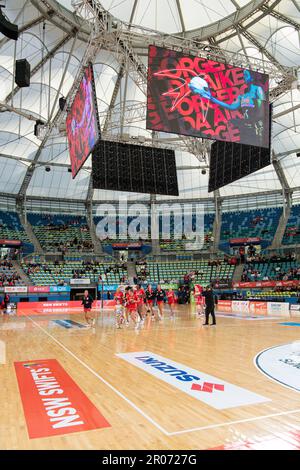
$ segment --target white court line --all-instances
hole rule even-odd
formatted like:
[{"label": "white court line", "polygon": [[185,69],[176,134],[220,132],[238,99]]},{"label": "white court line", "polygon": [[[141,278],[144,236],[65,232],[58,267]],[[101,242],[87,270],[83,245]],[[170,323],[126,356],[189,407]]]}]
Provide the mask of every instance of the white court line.
[{"label": "white court line", "polygon": [[204,426],[188,429],[178,430],[180,431],[169,432],[166,430],[144,412],[136,405],[124,395],[91,368],[88,365],[72,352],[58,340],[37,323],[29,316],[27,316],[33,323],[55,342],[63,349],[74,358],[83,366],[118,395],[147,420],[167,436],[171,436],[183,434],[193,432],[211,429],[249,422],[266,419],[274,417],[298,413],[300,413],[300,409],[277,413],[239,420]]},{"label": "white court line", "polygon": [[287,415],[291,414],[300,413],[300,409],[290,411],[282,412],[266,415],[250,418],[246,418],[241,420],[237,420],[224,423],[217,424],[204,426],[195,428],[180,430],[182,431],[177,431],[169,433],[168,432],[169,436],[176,435],[178,435],[186,433],[211,429],[237,424],[260,420],[266,419],[279,416]]},{"label": "white court line", "polygon": [[150,417],[124,395],[97,373],[92,369],[84,362],[73,353],[59,341],[31,318],[30,316],[27,316],[32,322],[48,336],[55,342],[63,349],[74,358],[83,366],[88,370],[101,381],[118,395],[147,420],[157,428],[165,435],[169,435],[169,432],[167,431],[154,420]]}]

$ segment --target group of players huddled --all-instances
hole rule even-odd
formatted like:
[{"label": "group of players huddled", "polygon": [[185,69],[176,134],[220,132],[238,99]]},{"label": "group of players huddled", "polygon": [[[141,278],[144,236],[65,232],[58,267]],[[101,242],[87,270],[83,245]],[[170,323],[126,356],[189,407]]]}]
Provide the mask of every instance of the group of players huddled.
[{"label": "group of players huddled", "polygon": [[[140,328],[144,323],[146,318],[159,321],[163,319],[164,315],[164,305],[166,300],[169,307],[170,315],[171,320],[175,318],[175,313],[174,308],[177,298],[172,288],[169,288],[166,292],[159,283],[155,289],[149,284],[145,291],[141,285],[127,286],[119,286],[114,294],[115,306],[116,328],[120,329],[123,325],[128,326],[131,319],[134,324],[136,329]],[[205,321],[204,325],[208,325],[209,316],[211,313],[213,321],[212,325],[216,324],[214,309],[214,302],[213,291],[208,285],[205,291],[199,283],[194,285],[193,293],[196,305],[196,312],[200,318],[204,313],[205,306]],[[91,312],[93,300],[86,289],[82,302],[84,309],[85,316],[88,326],[95,326],[96,321]]]},{"label": "group of players huddled", "polygon": [[[159,284],[154,290],[150,283],[145,291],[141,285],[128,286],[123,289],[119,287],[114,295],[114,299],[116,303],[115,307],[116,321],[116,327],[121,329],[122,325],[128,326],[130,319],[134,322],[136,330],[143,325],[146,317],[150,315],[152,320],[161,321],[164,315],[164,302],[166,297],[170,312],[170,317],[174,319],[174,305],[177,299],[175,293],[172,288],[164,291]],[[153,308],[156,302],[157,310]]]},{"label": "group of players huddled", "polygon": [[[166,291],[158,284],[154,290],[150,283],[145,291],[141,285],[128,286],[123,289],[119,287],[114,296],[115,302],[116,328],[120,329],[123,325],[128,326],[131,319],[135,325],[136,330],[143,325],[146,317],[151,315],[151,319],[159,321],[163,319],[164,315],[164,305],[166,299],[170,312],[170,318],[175,318],[175,313],[174,308],[177,298],[172,288],[170,288]],[[193,291],[196,304],[196,312],[200,318],[204,314],[204,307],[207,307],[206,294],[200,284],[195,284]],[[207,316],[205,325],[209,321]],[[215,317],[212,323],[215,324]],[[154,308],[156,303],[157,309]]]}]

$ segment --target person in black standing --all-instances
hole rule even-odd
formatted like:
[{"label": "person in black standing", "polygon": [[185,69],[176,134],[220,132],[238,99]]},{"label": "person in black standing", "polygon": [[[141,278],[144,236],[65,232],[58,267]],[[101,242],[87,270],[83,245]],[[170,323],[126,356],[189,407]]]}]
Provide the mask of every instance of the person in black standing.
[{"label": "person in black standing", "polygon": [[82,301],[82,305],[84,306],[84,312],[86,321],[88,326],[94,326],[96,322],[95,317],[94,319],[91,315],[91,310],[94,299],[92,297],[89,293],[87,289],[86,291],[85,289],[84,294]]},{"label": "person in black standing", "polygon": [[155,291],[152,289],[152,285],[150,284],[149,284],[145,292],[146,302],[147,309],[147,313],[151,313],[152,320],[153,319],[155,318],[153,307],[153,304],[156,297]]},{"label": "person in black standing", "polygon": [[204,296],[206,305],[205,312],[205,323],[202,325],[208,325],[209,323],[209,316],[211,313],[212,319],[214,321],[212,321],[211,325],[216,325],[216,321],[214,309],[215,307],[215,296],[213,291],[211,287],[209,286],[208,285],[202,295]]},{"label": "person in black standing", "polygon": [[10,302],[10,298],[9,294],[6,293],[4,296],[4,310],[6,314],[7,307]]},{"label": "person in black standing", "polygon": [[165,297],[165,291],[162,289],[160,284],[158,284],[156,290],[155,289],[155,294],[158,310],[158,320],[161,320],[163,317],[163,308]]}]

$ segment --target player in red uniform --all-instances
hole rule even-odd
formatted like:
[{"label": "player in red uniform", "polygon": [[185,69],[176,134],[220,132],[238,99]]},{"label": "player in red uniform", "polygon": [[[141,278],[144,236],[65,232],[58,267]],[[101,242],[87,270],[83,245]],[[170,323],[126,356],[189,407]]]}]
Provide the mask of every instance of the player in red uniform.
[{"label": "player in red uniform", "polygon": [[205,299],[203,295],[202,296],[203,291],[203,287],[199,284],[195,284],[194,287],[194,296],[196,303],[197,314],[200,316],[204,314],[204,305]]},{"label": "player in red uniform", "polygon": [[137,311],[140,318],[140,320],[143,324],[144,321],[145,311],[145,303],[144,305],[145,297],[145,292],[141,285],[138,285],[135,293],[137,298]]},{"label": "player in red uniform", "polygon": [[167,291],[166,295],[168,303],[171,313],[171,318],[174,318],[175,315],[174,310],[174,306],[176,301],[176,297],[174,292],[172,288],[171,288]]},{"label": "player in red uniform", "polygon": [[121,325],[125,322],[124,309],[124,305],[123,307],[124,301],[124,294],[121,289],[122,288],[118,287],[114,295],[115,305],[116,323],[116,328],[121,328]]},{"label": "player in red uniform", "polygon": [[118,287],[114,295],[114,300],[116,301],[119,300],[122,305],[124,301],[124,294],[121,289],[122,288]]},{"label": "player in red uniform", "polygon": [[137,312],[137,297],[132,289],[130,289],[128,290],[127,299],[127,307],[131,318],[135,324],[136,328],[138,328],[138,324],[137,317],[138,317]]},{"label": "player in red uniform", "polygon": [[128,300],[128,295],[129,291],[131,288],[132,287],[128,286],[125,288],[124,297],[124,302],[123,300],[124,308],[125,318],[126,322],[126,326],[130,325],[129,324],[129,315]]}]

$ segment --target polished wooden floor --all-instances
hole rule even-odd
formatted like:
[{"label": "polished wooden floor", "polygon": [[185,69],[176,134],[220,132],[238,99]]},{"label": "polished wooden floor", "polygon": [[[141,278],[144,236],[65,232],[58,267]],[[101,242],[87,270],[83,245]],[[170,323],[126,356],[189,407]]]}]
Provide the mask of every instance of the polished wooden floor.
[{"label": "polished wooden floor", "polygon": [[[136,331],[133,326],[119,330],[115,330],[113,312],[100,313],[95,329],[66,329],[54,324],[51,320],[66,318],[83,322],[82,314],[22,317],[0,316],[0,339],[6,345],[6,362],[0,365],[1,398],[0,429],[0,449],[205,449],[226,446],[245,441],[263,442],[272,436],[278,438],[283,433],[300,431],[300,394],[269,379],[258,370],[253,363],[253,359],[260,350],[300,339],[300,328],[281,326],[279,318],[262,321],[248,321],[235,318],[217,317],[217,327],[202,327],[202,321],[195,316],[190,307],[177,306],[175,321],[167,317],[161,322],[148,321],[142,329]],[[109,422],[112,427],[39,439],[29,439],[14,367],[14,361],[29,361],[42,358],[57,360]],[[115,354],[137,351],[149,351],[260,394],[272,400],[263,403],[220,410],[214,409],[119,358]]]}]

